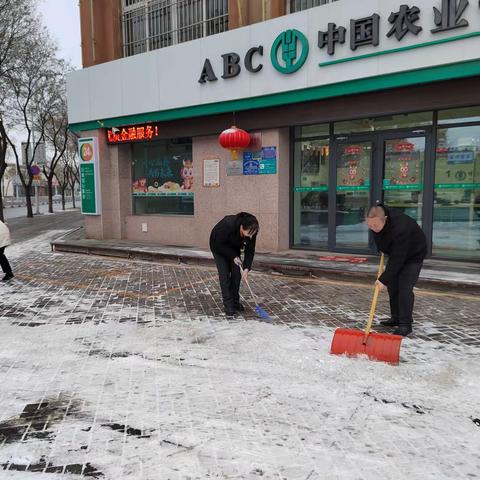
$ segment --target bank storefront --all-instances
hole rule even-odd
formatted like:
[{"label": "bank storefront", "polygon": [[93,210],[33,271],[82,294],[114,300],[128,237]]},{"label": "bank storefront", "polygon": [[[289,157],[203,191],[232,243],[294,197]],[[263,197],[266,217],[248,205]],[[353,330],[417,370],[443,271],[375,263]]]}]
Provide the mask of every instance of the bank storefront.
[{"label": "bank storefront", "polygon": [[417,112],[298,127],[293,130],[294,154],[292,205],[293,209],[293,247],[349,251],[363,251],[373,247],[363,220],[365,209],[376,200],[380,200],[389,206],[400,210],[417,220],[429,237],[433,256],[479,258],[480,247],[480,106],[435,111]]},{"label": "bank storefront", "polygon": [[[259,217],[262,228],[259,249],[271,251],[293,248],[347,252],[373,252],[373,246],[363,219],[367,206],[377,199],[414,217],[426,232],[432,256],[480,261],[480,17],[480,6],[474,1],[420,0],[412,7],[395,0],[342,1],[199,40],[93,67],[71,74],[68,84],[70,124],[85,137],[96,137],[100,206],[86,217],[87,234],[93,238],[119,238],[173,245],[207,246],[209,228],[224,215],[246,209]],[[219,133],[234,123],[251,134],[251,144],[235,159],[217,144]]]}]

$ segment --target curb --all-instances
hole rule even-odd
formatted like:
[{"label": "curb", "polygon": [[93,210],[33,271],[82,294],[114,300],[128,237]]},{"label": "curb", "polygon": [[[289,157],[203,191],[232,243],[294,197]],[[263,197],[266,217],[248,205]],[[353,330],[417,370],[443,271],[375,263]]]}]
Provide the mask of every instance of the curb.
[{"label": "curb", "polygon": [[[121,248],[83,245],[74,241],[56,240],[51,242],[52,251],[80,254],[94,255],[133,260],[139,260],[153,262],[169,261],[180,264],[207,266],[215,266],[214,258],[184,254],[180,255],[172,253],[148,251],[137,248]],[[366,279],[372,280],[375,276],[375,268],[371,271],[351,270],[314,265],[310,266],[292,263],[286,264],[262,259],[260,254],[255,261],[255,270],[266,273],[274,273],[291,277],[312,277],[324,279],[364,283]],[[419,278],[416,287],[446,291],[454,288],[470,293],[478,293],[480,287],[476,284],[464,282],[431,278]]]}]

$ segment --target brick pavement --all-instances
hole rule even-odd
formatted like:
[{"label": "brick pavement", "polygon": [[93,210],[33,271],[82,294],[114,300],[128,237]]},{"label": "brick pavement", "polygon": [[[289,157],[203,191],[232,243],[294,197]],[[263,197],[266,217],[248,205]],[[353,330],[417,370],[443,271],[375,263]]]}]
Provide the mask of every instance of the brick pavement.
[{"label": "brick pavement", "polygon": [[[158,479],[217,478],[327,479],[480,478],[478,384],[480,343],[479,296],[421,290],[417,292],[415,334],[402,345],[402,365],[394,367],[361,359],[354,360],[328,356],[328,347],[335,326],[361,327],[369,311],[371,285],[260,274],[250,276],[252,287],[273,319],[273,326],[259,321],[250,307],[244,315],[229,321],[223,316],[216,273],[212,268],[113,260],[72,254],[51,254],[44,243],[33,252],[18,250],[14,262],[17,278],[13,284],[1,287],[0,316],[3,331],[0,341],[0,439],[0,478],[52,478]],[[388,315],[388,305],[384,295],[378,309],[380,319]],[[245,303],[253,306],[247,294]]]}]

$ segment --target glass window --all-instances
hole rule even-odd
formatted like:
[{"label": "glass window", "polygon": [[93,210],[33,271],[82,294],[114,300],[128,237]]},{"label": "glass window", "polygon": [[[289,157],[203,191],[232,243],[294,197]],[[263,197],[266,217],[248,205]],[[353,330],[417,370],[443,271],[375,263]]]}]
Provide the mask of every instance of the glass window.
[{"label": "glass window", "polygon": [[435,176],[433,230],[433,253],[438,255],[454,257],[480,258],[480,126],[463,127],[438,129],[437,138]]},{"label": "glass window", "polygon": [[440,111],[438,113],[438,123],[441,124],[464,123],[467,122],[480,122],[480,105],[475,107],[459,108]]},{"label": "glass window", "polygon": [[329,140],[322,140],[295,142],[294,173],[294,245],[306,247],[327,247],[328,243],[328,194],[329,148]]},{"label": "glass window", "polygon": [[388,116],[367,118],[335,123],[334,128],[336,134],[347,134],[359,132],[367,132],[389,130],[393,130],[403,128],[411,128],[431,125],[433,122],[433,112],[416,112],[418,113],[401,114]]},{"label": "glass window", "polygon": [[228,30],[228,0],[123,0],[122,13],[124,56],[133,55],[154,49],[162,48],[170,45],[188,41]]},{"label": "glass window", "polygon": [[330,126],[329,124],[320,124],[318,125],[313,125],[297,127],[295,129],[295,138],[308,138],[325,136],[329,136],[329,132]]},{"label": "glass window", "polygon": [[337,0],[287,0],[289,8],[289,12],[292,13],[297,12],[314,7],[327,4],[332,2],[339,1]]},{"label": "glass window", "polygon": [[192,140],[188,138],[181,139],[165,140],[148,143],[133,144],[132,181],[133,211],[135,215],[160,214],[194,215]]}]

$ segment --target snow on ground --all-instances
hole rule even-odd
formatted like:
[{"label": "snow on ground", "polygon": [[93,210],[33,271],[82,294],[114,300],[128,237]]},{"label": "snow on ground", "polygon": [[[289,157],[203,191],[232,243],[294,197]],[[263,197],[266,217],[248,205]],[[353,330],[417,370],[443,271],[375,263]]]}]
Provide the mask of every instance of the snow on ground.
[{"label": "snow on ground", "polygon": [[[440,344],[434,340],[404,339],[400,365],[396,367],[362,358],[350,359],[328,354],[333,331],[323,326],[290,326],[238,319],[234,321],[204,316],[192,319],[178,311],[170,312],[160,298],[153,309],[134,308],[120,299],[110,298],[97,320],[67,325],[64,315],[76,309],[87,313],[98,300],[67,288],[57,301],[40,307],[36,302],[46,288],[28,284],[21,288],[8,286],[0,300],[40,325],[36,327],[21,327],[7,314],[0,318],[0,423],[16,417],[27,404],[54,400],[69,407],[45,429],[53,432],[48,439],[34,438],[24,442],[7,442],[0,446],[0,463],[34,464],[41,459],[54,465],[92,464],[106,479],[257,479],[447,479],[480,478],[480,427],[473,421],[480,417],[479,348]],[[19,258],[23,252],[37,251],[48,256],[48,240],[60,232],[51,232],[7,249],[10,258]],[[72,474],[34,474],[0,471],[0,479],[42,479],[79,478]],[[354,315],[348,308],[338,305],[339,310]],[[134,322],[121,321],[129,316]]]}]

